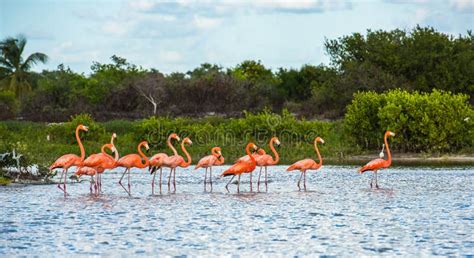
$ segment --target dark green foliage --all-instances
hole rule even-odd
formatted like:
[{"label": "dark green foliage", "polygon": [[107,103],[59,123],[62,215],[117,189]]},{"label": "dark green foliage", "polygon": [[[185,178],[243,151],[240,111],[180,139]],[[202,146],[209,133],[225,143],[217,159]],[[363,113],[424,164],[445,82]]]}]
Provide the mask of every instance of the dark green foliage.
[{"label": "dark green foliage", "polygon": [[395,90],[380,94],[369,92],[362,92],[355,94],[354,99],[349,107],[345,117],[345,127],[358,144],[368,148],[376,148],[381,145],[382,136],[385,130],[390,130],[398,134],[393,139],[395,149],[413,152],[454,152],[464,148],[472,148],[474,144],[474,129],[472,121],[474,115],[474,111],[468,103],[469,96],[461,94],[453,94],[436,90],[431,93],[411,93],[400,90]]}]

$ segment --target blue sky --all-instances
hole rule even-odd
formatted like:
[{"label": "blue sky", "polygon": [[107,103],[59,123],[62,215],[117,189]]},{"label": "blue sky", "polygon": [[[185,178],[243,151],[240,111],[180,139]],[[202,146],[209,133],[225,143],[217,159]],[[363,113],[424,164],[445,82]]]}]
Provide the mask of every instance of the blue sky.
[{"label": "blue sky", "polygon": [[245,1],[186,0],[176,1],[140,0],[101,0],[95,1],[43,0],[0,0],[0,38],[22,34],[29,38],[26,54],[38,51],[48,54],[51,60],[45,65],[38,65],[33,70],[53,69],[62,63],[79,72],[89,73],[92,61],[108,62],[111,55],[115,54],[145,68],[155,68],[166,73],[176,71],[185,72],[205,62],[215,63],[225,67],[232,67],[246,59],[260,60],[268,67],[275,69],[279,67],[298,68],[304,64],[329,64],[329,59],[324,50],[324,38],[332,39],[355,32],[365,33],[367,29],[376,30],[381,29],[388,30],[398,28],[410,30],[417,24],[431,26],[440,31],[455,35],[466,34],[467,30],[474,28],[474,0],[429,1],[425,0],[415,0],[411,1],[397,0],[350,1],[326,0],[267,1],[263,0]]}]

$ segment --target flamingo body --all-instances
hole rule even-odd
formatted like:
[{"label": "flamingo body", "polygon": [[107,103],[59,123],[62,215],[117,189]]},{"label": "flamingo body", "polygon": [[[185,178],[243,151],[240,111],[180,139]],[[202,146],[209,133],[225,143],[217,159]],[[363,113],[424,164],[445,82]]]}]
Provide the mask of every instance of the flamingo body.
[{"label": "flamingo body", "polygon": [[369,162],[358,170],[359,173],[363,173],[367,171],[374,171],[376,170],[388,168],[390,165],[390,163],[383,159],[379,158],[380,159],[375,159]]},{"label": "flamingo body", "polygon": [[82,164],[82,158],[74,154],[65,154],[59,158],[51,165],[49,169],[52,170],[58,168],[62,168],[66,169],[71,167],[74,166],[81,166]]},{"label": "flamingo body", "polygon": [[287,171],[299,170],[302,171],[313,169],[318,169],[322,166],[312,159],[305,159],[296,162],[289,167],[288,166]]}]

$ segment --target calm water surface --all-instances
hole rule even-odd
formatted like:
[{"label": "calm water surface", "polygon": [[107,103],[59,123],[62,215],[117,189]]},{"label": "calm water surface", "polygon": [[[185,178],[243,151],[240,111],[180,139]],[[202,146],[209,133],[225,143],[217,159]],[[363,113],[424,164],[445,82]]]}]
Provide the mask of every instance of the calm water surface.
[{"label": "calm water surface", "polygon": [[[42,255],[51,254],[62,255],[75,254],[94,255],[98,254],[149,255],[272,255],[338,255],[349,256],[353,254],[374,255],[474,255],[474,168],[395,168],[382,172],[379,178],[380,190],[369,190],[370,174],[358,175],[355,167],[325,166],[320,171],[308,173],[308,192],[298,192],[296,185],[299,173],[284,172],[284,166],[271,168],[268,193],[249,193],[248,175],[243,177],[241,189],[243,193],[235,194],[235,185],[231,185],[231,194],[226,192],[224,186],[228,178],[215,178],[214,193],[203,193],[203,170],[182,169],[177,172],[177,193],[151,196],[151,176],[144,170],[132,170],[132,197],[128,197],[117,183],[120,176],[119,170],[108,172],[103,176],[103,195],[96,197],[90,196],[88,182],[70,185],[67,190],[72,194],[65,199],[56,185],[0,187],[0,255]],[[215,176],[226,167],[214,168]]]}]

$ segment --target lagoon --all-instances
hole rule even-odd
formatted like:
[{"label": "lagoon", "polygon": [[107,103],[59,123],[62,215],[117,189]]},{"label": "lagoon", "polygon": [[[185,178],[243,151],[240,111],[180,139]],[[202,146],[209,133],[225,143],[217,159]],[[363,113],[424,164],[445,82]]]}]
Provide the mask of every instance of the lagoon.
[{"label": "lagoon", "polygon": [[122,168],[107,172],[103,176],[103,194],[98,197],[89,195],[89,182],[68,185],[69,195],[66,199],[56,185],[14,185],[0,188],[0,255],[9,256],[54,254],[59,255],[197,255],[201,256],[230,255],[298,256],[311,255],[402,255],[406,256],[435,255],[474,255],[474,167],[447,168],[414,167],[395,167],[379,173],[380,190],[369,189],[370,172],[359,176],[354,166],[325,166],[317,172],[307,172],[307,192],[298,191],[296,185],[299,173],[284,171],[286,167],[278,166],[270,168],[268,192],[256,192],[256,175],[254,171],[254,192],[249,192],[248,175],[242,177],[241,194],[236,194],[236,185],[229,185],[230,194],[223,188],[228,179],[216,177],[226,166],[214,168],[214,192],[203,192],[204,170],[177,169],[177,193],[168,194],[165,184],[161,195],[151,196],[151,177],[147,170],[132,170],[132,198],[117,184]]}]

